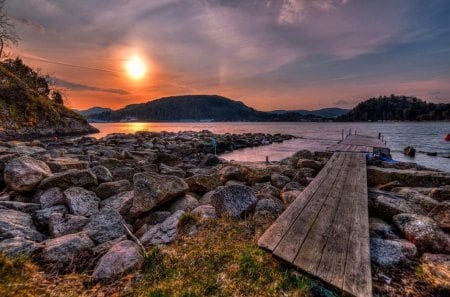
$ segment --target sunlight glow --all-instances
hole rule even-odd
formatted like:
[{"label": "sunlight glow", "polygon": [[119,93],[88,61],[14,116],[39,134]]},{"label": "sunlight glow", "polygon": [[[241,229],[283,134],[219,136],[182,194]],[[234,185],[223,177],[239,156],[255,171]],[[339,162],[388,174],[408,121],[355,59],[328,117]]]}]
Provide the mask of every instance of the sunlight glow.
[{"label": "sunlight glow", "polygon": [[145,63],[139,56],[136,55],[132,57],[126,62],[125,67],[129,76],[134,79],[139,79],[143,78],[147,71]]}]

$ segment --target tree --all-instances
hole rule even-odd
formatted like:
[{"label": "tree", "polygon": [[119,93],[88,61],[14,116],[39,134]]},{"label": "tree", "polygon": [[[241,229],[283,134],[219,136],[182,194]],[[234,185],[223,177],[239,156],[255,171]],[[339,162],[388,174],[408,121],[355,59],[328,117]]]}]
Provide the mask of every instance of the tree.
[{"label": "tree", "polygon": [[5,55],[5,49],[13,45],[18,45],[19,38],[15,30],[15,28],[7,14],[5,7],[5,0],[0,0],[0,58],[3,58]]},{"label": "tree", "polygon": [[64,105],[63,95],[59,91],[55,90],[57,91],[53,91],[51,97],[54,102],[54,103],[62,105]]}]

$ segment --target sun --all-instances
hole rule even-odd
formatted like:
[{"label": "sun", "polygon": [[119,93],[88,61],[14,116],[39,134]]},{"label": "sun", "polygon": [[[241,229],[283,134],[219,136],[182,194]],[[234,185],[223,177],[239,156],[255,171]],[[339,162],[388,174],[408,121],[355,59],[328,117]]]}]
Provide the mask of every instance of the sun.
[{"label": "sun", "polygon": [[145,63],[139,56],[136,55],[132,57],[125,63],[125,67],[128,74],[131,78],[136,79],[140,79],[144,77],[147,71]]}]

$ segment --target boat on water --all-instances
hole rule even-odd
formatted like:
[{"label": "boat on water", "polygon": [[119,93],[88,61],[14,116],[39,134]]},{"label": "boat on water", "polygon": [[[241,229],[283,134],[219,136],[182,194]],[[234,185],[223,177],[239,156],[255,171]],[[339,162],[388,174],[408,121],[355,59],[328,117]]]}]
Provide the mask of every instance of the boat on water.
[{"label": "boat on water", "polygon": [[126,117],[124,118],[123,118],[119,121],[122,122],[134,122],[138,120],[137,117]]},{"label": "boat on water", "polygon": [[450,141],[450,133],[448,133],[444,138],[445,141]]}]

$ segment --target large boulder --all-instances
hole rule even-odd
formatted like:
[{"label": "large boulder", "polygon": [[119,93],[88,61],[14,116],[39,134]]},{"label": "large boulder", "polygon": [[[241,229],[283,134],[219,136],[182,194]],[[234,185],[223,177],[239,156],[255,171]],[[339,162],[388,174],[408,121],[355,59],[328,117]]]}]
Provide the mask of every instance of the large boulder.
[{"label": "large boulder", "polygon": [[4,181],[8,188],[17,192],[29,192],[34,190],[44,178],[48,177],[52,173],[50,169],[45,162],[40,161],[33,158],[29,156],[23,156],[12,160],[7,163],[4,170]]},{"label": "large boulder", "polygon": [[428,212],[435,208],[435,207],[439,205],[439,202],[432,198],[428,196],[421,193],[415,189],[411,188],[403,187],[401,188],[394,188],[393,191],[399,194],[404,196],[406,200],[410,201],[410,202],[420,206],[422,208],[426,211]]},{"label": "large boulder", "polygon": [[69,214],[64,215],[60,213],[53,213],[49,219],[49,233],[53,238],[62,236],[68,234],[77,233],[82,231],[83,227],[89,222],[88,218],[81,216],[77,216]]},{"label": "large boulder", "polygon": [[127,234],[127,232],[124,226],[125,222],[118,212],[113,209],[107,208],[103,208],[100,212],[93,216],[92,216],[90,221],[84,226],[83,231],[95,242],[100,244],[114,239]]},{"label": "large boulder", "polygon": [[77,169],[81,170],[90,168],[89,167],[89,163],[85,161],[82,161],[78,159],[67,157],[59,157],[50,160],[46,162],[47,164],[51,169],[53,173],[65,171],[71,169]]},{"label": "large boulder", "polygon": [[13,237],[15,238],[11,238],[0,241],[0,252],[1,252],[10,257],[16,257],[22,255],[30,256],[37,248],[37,244],[33,241],[25,239],[21,237]]},{"label": "large boulder", "polygon": [[434,208],[428,215],[431,218],[439,225],[439,227],[446,231],[450,231],[450,199],[449,201],[445,201],[439,205]]},{"label": "large boulder", "polygon": [[384,195],[378,195],[374,201],[374,210],[377,214],[379,216],[389,220],[395,215],[403,213],[408,213],[425,215],[426,211],[421,208],[420,206],[410,202],[400,197],[396,197],[392,196],[391,197]]},{"label": "large boulder", "polygon": [[54,187],[48,189],[41,194],[38,198],[42,208],[48,208],[57,205],[61,205],[65,203],[65,197],[61,189],[56,187]]},{"label": "large boulder", "polygon": [[417,256],[417,250],[415,245],[408,241],[404,240],[391,240],[375,238],[370,238],[370,248],[371,260],[378,265],[384,267],[392,267],[396,266],[400,264],[407,263],[409,259],[412,259]]},{"label": "large boulder", "polygon": [[64,195],[66,196],[66,204],[69,209],[71,214],[88,217],[98,212],[99,204],[100,200],[95,193],[80,187],[72,187],[64,191]]},{"label": "large boulder", "polygon": [[117,181],[105,182],[101,184],[97,187],[96,192],[97,196],[101,198],[101,199],[105,199],[112,196],[122,192],[128,191],[130,189],[131,185],[129,181],[127,180],[119,180]]},{"label": "large boulder", "polygon": [[178,226],[180,218],[185,212],[180,210],[181,211],[177,211],[166,219],[161,223],[153,226],[146,232],[140,237],[140,240],[144,246],[156,245],[163,244],[167,244],[171,242],[175,241],[178,235]]},{"label": "large boulder", "polygon": [[450,184],[450,174],[448,173],[431,171],[421,170],[420,171],[414,170],[406,170],[390,168],[384,168],[372,166],[367,166],[368,186],[374,186],[386,184],[391,181],[395,180],[399,181],[402,185],[410,187],[437,187]]},{"label": "large boulder", "polygon": [[118,243],[113,246],[99,261],[93,272],[92,276],[95,281],[102,281],[114,279],[133,269],[139,268],[142,263],[144,258],[140,249],[138,245],[133,242],[129,240],[125,240]]},{"label": "large boulder", "polygon": [[71,187],[88,187],[95,186],[98,184],[96,176],[89,170],[82,170],[72,169],[62,172],[56,173],[46,178],[40,183],[39,188],[44,189],[48,189],[54,187],[58,187],[64,190]]},{"label": "large boulder", "polygon": [[212,194],[211,199],[211,203],[215,208],[219,216],[240,217],[246,213],[252,210],[256,204],[257,198],[250,187],[239,185],[231,185],[229,186],[225,186],[219,189]]},{"label": "large boulder", "polygon": [[5,209],[0,209],[0,240],[17,237],[22,237],[22,238],[37,242],[45,240],[46,236],[38,232],[34,226],[32,218],[29,214],[13,210]]},{"label": "large boulder", "polygon": [[423,252],[450,253],[450,236],[442,231],[436,223],[436,222],[426,216],[411,214],[400,214],[393,217],[393,220],[397,227],[405,237],[407,239],[416,245],[419,250]]},{"label": "large boulder", "polygon": [[137,214],[146,212],[154,208],[175,198],[183,195],[188,191],[189,187],[187,183],[181,178],[174,176],[167,176],[150,173],[136,173],[133,179],[134,187],[134,197],[131,212]]},{"label": "large boulder", "polygon": [[204,194],[205,193],[215,189],[220,186],[221,186],[220,178],[219,176],[215,174],[207,175],[202,174],[198,174],[193,176],[186,179],[186,183],[188,184],[190,191]]},{"label": "large boulder", "polygon": [[222,183],[225,183],[230,180],[245,181],[245,177],[241,170],[240,166],[231,165],[230,166],[226,166],[220,169],[219,173],[220,179]]},{"label": "large boulder", "polygon": [[70,234],[47,240],[42,243],[39,260],[44,267],[51,271],[61,272],[61,273],[84,269],[88,264],[94,245],[93,241],[84,233],[80,232],[75,234]]}]

